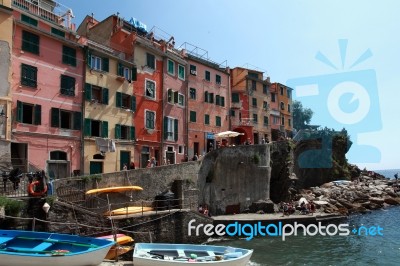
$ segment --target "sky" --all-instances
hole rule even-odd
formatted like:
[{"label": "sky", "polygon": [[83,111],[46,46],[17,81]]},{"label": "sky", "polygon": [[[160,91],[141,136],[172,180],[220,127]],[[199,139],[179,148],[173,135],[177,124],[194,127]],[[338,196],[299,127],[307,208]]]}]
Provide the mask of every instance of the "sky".
[{"label": "sky", "polygon": [[147,31],[154,30],[156,34],[164,36],[174,36],[177,49],[185,42],[205,50],[210,60],[232,67],[244,67],[262,71],[274,82],[285,84],[294,89],[293,98],[302,102],[304,107],[313,109],[314,115],[311,124],[324,126],[338,130],[346,127],[354,144],[347,155],[349,163],[355,163],[361,168],[376,169],[400,169],[400,160],[397,156],[400,149],[400,139],[398,135],[400,127],[400,93],[398,87],[400,83],[400,34],[399,1],[361,1],[279,0],[203,0],[199,1],[177,0],[162,1],[150,0],[120,0],[116,1],[102,0],[58,0],[58,2],[72,9],[75,16],[74,21],[78,26],[86,15],[94,14],[95,19],[102,20],[115,13],[127,20],[133,17],[147,25]]}]

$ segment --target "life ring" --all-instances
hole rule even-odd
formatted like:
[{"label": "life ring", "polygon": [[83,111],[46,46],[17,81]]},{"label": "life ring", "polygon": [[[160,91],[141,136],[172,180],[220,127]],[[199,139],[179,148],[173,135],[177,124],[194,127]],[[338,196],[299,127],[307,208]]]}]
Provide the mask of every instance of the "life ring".
[{"label": "life ring", "polygon": [[48,189],[46,183],[44,186],[43,190],[38,192],[35,192],[35,186],[41,183],[39,182],[41,181],[35,181],[30,184],[29,183],[28,189],[28,193],[33,196],[42,196],[46,193]]}]

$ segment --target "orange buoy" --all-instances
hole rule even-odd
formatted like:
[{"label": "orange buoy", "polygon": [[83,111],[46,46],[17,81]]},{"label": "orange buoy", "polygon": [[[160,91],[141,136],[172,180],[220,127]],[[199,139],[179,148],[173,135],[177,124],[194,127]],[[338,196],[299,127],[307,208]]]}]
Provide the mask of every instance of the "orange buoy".
[{"label": "orange buoy", "polygon": [[30,183],[28,187],[28,193],[33,196],[42,196],[47,192],[47,188],[48,190],[46,183],[44,186],[43,190],[41,191],[36,192],[35,189],[35,188],[39,183],[40,185],[40,181],[35,181],[31,183]]}]

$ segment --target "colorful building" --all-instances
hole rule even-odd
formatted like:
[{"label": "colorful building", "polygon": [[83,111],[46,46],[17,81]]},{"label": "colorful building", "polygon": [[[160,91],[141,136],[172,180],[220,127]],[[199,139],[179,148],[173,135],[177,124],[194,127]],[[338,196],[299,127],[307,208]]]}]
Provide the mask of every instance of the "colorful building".
[{"label": "colorful building", "polygon": [[269,102],[270,104],[269,89],[270,83],[268,78],[264,79],[263,76],[263,72],[239,67],[237,67],[231,70],[231,88],[232,92],[231,103],[231,116],[232,130],[243,133],[245,134],[236,138],[237,144],[241,144],[248,140],[255,144],[259,144],[270,140],[271,131],[270,124],[270,111]]},{"label": "colorful building", "polygon": [[[278,101],[279,88],[278,83],[272,83],[270,87],[270,115],[271,135],[271,139],[274,141],[278,140],[282,134],[284,129],[283,126],[281,129],[281,113],[279,108],[280,108]],[[282,128],[282,132],[281,134],[281,130]]]},{"label": "colorful building", "polygon": [[168,41],[160,40],[160,49],[164,52],[163,61],[164,59],[163,74],[163,88],[162,96],[163,110],[162,149],[163,163],[169,164],[178,163],[184,160],[187,146],[186,140],[187,132],[187,103],[186,99],[187,85],[187,63],[182,52],[174,48],[174,39],[171,35]]},{"label": "colorful building", "polygon": [[280,135],[286,138],[287,137],[291,138],[293,133],[293,129],[292,106],[292,93],[293,89],[284,85],[280,83],[273,83],[274,91],[276,95],[276,103],[278,104],[278,108],[280,113],[280,128],[279,126]]},{"label": "colorful building", "polygon": [[10,80],[11,80],[11,64],[13,23],[13,15],[11,5],[11,0],[3,0],[0,4],[0,63],[0,136],[0,159],[0,170],[4,171],[8,171],[11,166],[11,113],[12,104]]},{"label": "colorful building", "polygon": [[130,41],[125,45],[119,45],[120,29],[116,30],[111,38],[103,28],[113,24],[114,16],[100,22],[91,17],[87,16],[79,27],[77,32],[81,37],[80,42],[85,45],[86,55],[85,73],[84,126],[84,146],[82,158],[84,159],[84,173],[94,174],[114,172],[129,168],[135,157],[136,128],[134,116],[137,110],[137,98],[134,94],[134,84],[136,80],[137,69],[134,63],[133,46],[134,36],[126,32],[124,38]]},{"label": "colorful building", "polygon": [[205,56],[189,51],[197,51],[201,48],[191,47],[187,44],[185,47],[188,52],[187,55],[188,66],[187,64],[188,80],[188,92],[187,96],[188,100],[188,156],[190,160],[195,154],[199,155],[203,155],[217,146],[217,141],[222,141],[215,138],[215,134],[221,132],[229,130],[229,101],[230,87],[229,70],[225,67],[210,60]]},{"label": "colorful building", "polygon": [[71,22],[72,14],[71,10],[54,1],[38,1],[14,0],[12,3],[14,22],[12,58],[12,117],[13,122],[11,152],[13,166],[18,167],[25,171],[44,169],[50,177],[61,178],[69,176],[74,172],[79,173],[81,169],[81,152],[82,92],[84,62],[81,46],[76,42],[77,38],[74,26]]}]

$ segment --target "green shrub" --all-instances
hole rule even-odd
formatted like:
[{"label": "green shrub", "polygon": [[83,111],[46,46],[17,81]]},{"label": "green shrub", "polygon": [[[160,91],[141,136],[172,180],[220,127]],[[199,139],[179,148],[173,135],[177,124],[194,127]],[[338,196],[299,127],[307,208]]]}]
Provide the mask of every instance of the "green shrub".
[{"label": "green shrub", "polygon": [[17,216],[25,206],[25,203],[21,201],[16,200],[7,198],[8,197],[0,197],[0,206],[4,207],[5,211],[5,215],[13,216]]}]

